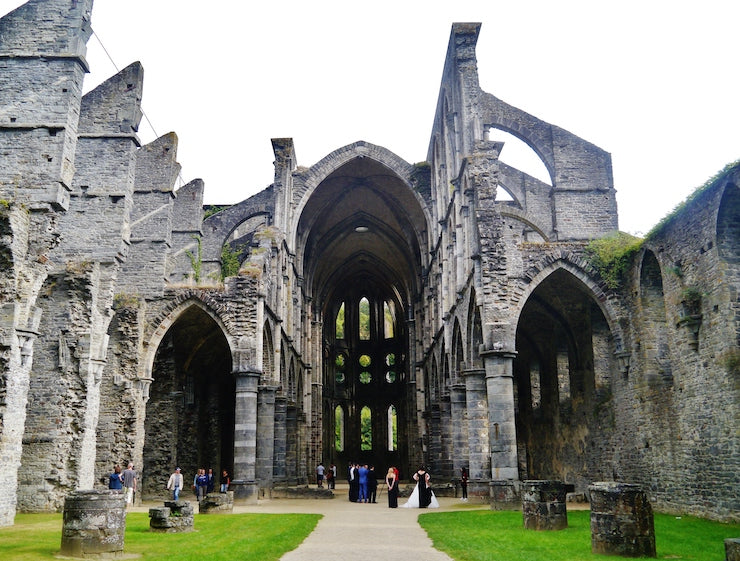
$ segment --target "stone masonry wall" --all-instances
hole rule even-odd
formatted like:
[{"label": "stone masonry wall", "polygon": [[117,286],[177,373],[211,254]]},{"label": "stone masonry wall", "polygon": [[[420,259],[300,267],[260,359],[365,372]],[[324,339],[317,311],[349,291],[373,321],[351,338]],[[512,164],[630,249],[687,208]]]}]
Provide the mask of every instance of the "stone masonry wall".
[{"label": "stone masonry wall", "polygon": [[7,259],[3,264],[1,342],[3,355],[0,390],[0,471],[5,474],[0,483],[0,526],[12,524],[16,506],[16,486],[25,422],[30,373],[33,363],[34,340],[41,321],[40,310],[35,305],[39,290],[51,266],[49,254],[59,242],[56,212],[66,210],[74,168],[73,164],[83,76],[87,68],[85,60],[86,44],[91,32],[89,23],[92,0],[32,0],[0,19],[0,151],[3,155],[0,171],[0,197],[3,202],[3,252]]}]

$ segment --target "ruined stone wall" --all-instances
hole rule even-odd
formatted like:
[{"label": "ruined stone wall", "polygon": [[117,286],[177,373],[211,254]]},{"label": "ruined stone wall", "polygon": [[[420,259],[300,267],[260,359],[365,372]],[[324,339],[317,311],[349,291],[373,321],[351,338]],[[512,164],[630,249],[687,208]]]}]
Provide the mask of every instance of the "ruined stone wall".
[{"label": "ruined stone wall", "polygon": [[72,177],[83,77],[86,70],[85,45],[90,35],[89,16],[92,1],[74,2],[67,0],[33,0],[0,19],[0,148],[4,163],[0,168],[0,197],[2,201],[2,252],[3,256],[1,348],[0,373],[0,469],[5,475],[0,483],[0,526],[12,524],[16,506],[17,477],[21,456],[34,343],[41,320],[41,309],[35,306],[38,293],[52,265],[48,255],[59,242],[58,214],[67,208]]},{"label": "ruined stone wall", "polygon": [[119,284],[121,292],[138,295],[147,298],[155,298],[163,295],[172,241],[172,222],[174,199],[174,185],[181,166],[176,162],[177,138],[174,133],[170,133],[139,149],[136,155],[135,185],[131,218],[131,246],[128,257],[122,266],[121,280]]},{"label": "ruined stone wall", "polygon": [[[614,396],[617,428],[615,472],[623,480],[633,480],[644,485],[658,508],[713,518],[736,519],[739,508],[735,475],[740,471],[740,457],[735,446],[738,428],[737,412],[740,401],[737,384],[737,367],[732,357],[737,356],[737,323],[733,308],[737,301],[736,255],[720,256],[716,229],[722,198],[729,189],[737,189],[736,171],[734,176],[718,182],[675,216],[644,244],[656,256],[660,266],[665,309],[667,353],[658,354],[645,353],[643,346],[655,343],[650,334],[651,325],[646,302],[632,301],[633,325],[630,370],[616,387]],[[695,311],[683,310],[687,288],[697,288],[701,301]],[[646,290],[644,284],[637,289],[641,261],[637,263],[633,280],[633,292],[638,295]]]}]

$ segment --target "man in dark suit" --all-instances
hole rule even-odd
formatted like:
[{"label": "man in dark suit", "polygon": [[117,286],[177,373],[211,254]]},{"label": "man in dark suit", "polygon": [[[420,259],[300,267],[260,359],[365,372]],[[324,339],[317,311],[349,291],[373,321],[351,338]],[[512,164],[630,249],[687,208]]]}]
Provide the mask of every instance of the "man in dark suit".
[{"label": "man in dark suit", "polygon": [[369,470],[367,476],[367,485],[369,498],[371,503],[376,503],[377,491],[377,484],[378,486],[374,465],[370,465]]}]

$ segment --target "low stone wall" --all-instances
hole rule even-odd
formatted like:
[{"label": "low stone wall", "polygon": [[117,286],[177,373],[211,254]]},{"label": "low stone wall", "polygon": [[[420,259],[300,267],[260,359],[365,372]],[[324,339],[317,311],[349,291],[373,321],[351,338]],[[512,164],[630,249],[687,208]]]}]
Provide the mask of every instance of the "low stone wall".
[{"label": "low stone wall", "polygon": [[229,513],[233,512],[234,500],[234,493],[230,491],[226,493],[213,493],[208,495],[199,502],[199,514],[210,514]]},{"label": "low stone wall", "polygon": [[302,487],[274,487],[272,490],[272,498],[309,499],[334,499],[334,494],[330,489],[304,486]]},{"label": "low stone wall", "polygon": [[179,501],[165,501],[164,506],[151,508],[149,509],[150,525],[150,531],[164,533],[181,533],[193,531],[194,527],[194,509],[190,502],[177,500]]}]

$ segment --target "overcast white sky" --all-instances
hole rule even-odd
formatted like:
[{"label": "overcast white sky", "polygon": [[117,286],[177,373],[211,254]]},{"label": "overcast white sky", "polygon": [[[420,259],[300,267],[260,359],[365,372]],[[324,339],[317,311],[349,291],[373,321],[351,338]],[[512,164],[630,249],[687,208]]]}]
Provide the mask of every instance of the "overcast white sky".
[{"label": "overcast white sky", "polygon": [[[299,165],[310,166],[334,150],[359,139],[384,146],[411,163],[425,160],[451,25],[454,21],[482,21],[477,54],[482,89],[525,111],[568,130],[611,153],[622,231],[645,233],[696,188],[727,163],[740,158],[740,111],[738,81],[740,2],[724,0],[693,2],[653,0],[596,1],[456,0],[299,1],[94,0],[92,27],[119,69],[138,59],[145,70],[143,109],[157,133],[143,120],[138,134],[144,144],[172,130],[179,136],[178,158],[185,183],[200,176],[206,183],[205,203],[237,203],[273,182],[271,138],[293,137]],[[92,73],[85,79],[87,92],[116,72],[94,35],[87,44]],[[523,169],[508,145],[500,159]],[[17,0],[0,0],[2,15],[24,2]]]}]

